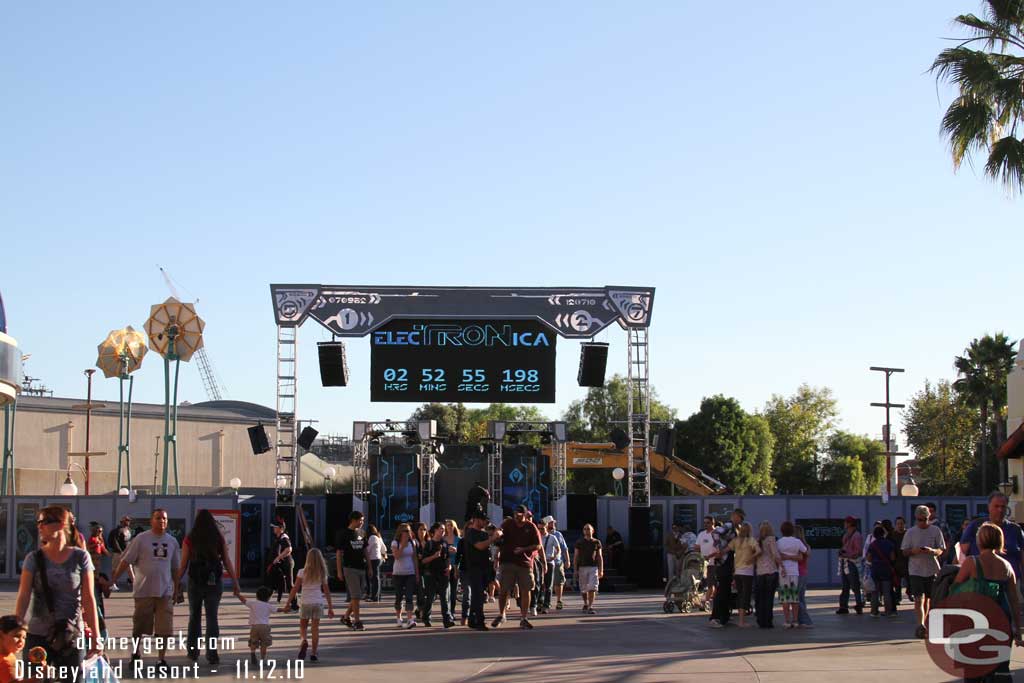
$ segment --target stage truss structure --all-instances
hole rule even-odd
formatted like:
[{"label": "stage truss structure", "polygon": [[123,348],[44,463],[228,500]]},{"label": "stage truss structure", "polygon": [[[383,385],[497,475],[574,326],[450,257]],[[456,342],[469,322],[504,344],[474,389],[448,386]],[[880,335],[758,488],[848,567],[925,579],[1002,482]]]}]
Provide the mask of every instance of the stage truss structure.
[{"label": "stage truss structure", "polygon": [[[630,506],[647,508],[650,504],[650,469],[649,328],[655,291],[653,287],[545,288],[408,287],[383,286],[296,284],[271,284],[270,289],[277,327],[277,405],[276,470],[277,504],[293,505],[298,493],[298,447],[296,442],[297,380],[297,329],[310,317],[338,337],[364,337],[396,318],[444,319],[453,318],[533,319],[541,322],[565,339],[587,340],[614,323],[627,331],[629,397],[628,422],[632,445],[639,447],[640,455],[631,458],[628,472]],[[369,439],[354,439],[354,491],[365,491],[368,487]],[[553,462],[554,495],[565,496],[564,448],[561,466]],[[488,458],[489,473],[497,472],[500,485],[502,444],[495,441]],[[490,480],[492,495],[500,495],[500,487]],[[360,457],[367,480],[359,482]]]},{"label": "stage truss structure", "polygon": [[552,449],[551,456],[551,469],[552,477],[551,488],[553,501],[561,500],[566,495],[567,471],[567,427],[565,422],[557,421],[488,421],[487,432],[491,446],[488,456],[488,480],[492,504],[502,507],[502,470],[504,445],[510,436],[538,435],[543,440],[550,440]]},{"label": "stage truss structure", "polygon": [[417,448],[417,462],[420,472],[420,506],[431,505],[434,501],[434,476],[438,467],[436,453],[439,446],[437,439],[436,420],[404,421],[382,420],[384,421],[353,421],[353,496],[363,502],[367,501],[370,490],[370,466],[369,453],[371,443],[378,443],[381,438],[388,435],[401,435],[412,440]]}]

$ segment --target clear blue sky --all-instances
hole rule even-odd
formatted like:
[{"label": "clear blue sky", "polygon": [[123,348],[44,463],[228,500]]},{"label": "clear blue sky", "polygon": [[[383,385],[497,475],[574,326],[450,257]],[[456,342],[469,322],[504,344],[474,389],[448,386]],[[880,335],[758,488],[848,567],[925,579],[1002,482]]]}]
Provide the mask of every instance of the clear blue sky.
[{"label": "clear blue sky", "polygon": [[[156,265],[160,262],[200,303],[210,353],[233,398],[273,405],[275,345],[268,283],[555,286],[656,285],[652,340],[652,381],[662,398],[686,417],[706,394],[735,395],[749,411],[805,382],[834,389],[846,429],[878,436],[882,379],[868,365],[906,366],[893,388],[897,401],[920,389],[925,379],[952,378],[952,359],[975,336],[1002,329],[1015,339],[1024,333],[1019,305],[1022,205],[967,167],[955,175],[937,125],[950,96],[926,71],[957,13],[978,9],[973,0],[912,3],[752,3],[727,13],[716,3],[302,3],[6,3],[0,23],[0,129],[0,273],[11,333],[32,356],[26,369],[64,397],[84,395],[82,370],[95,362],[95,347],[111,328],[144,323],[150,306],[168,296]],[[320,419],[322,429],[349,433],[351,420],[406,416],[413,406],[369,403],[368,340],[350,341],[351,388],[320,388],[313,344],[327,335],[310,324],[302,329],[299,417]],[[575,386],[577,343],[560,344],[557,413],[584,392]],[[162,370],[154,354],[138,374],[138,398],[161,401]],[[196,368],[185,367],[181,399],[204,400]],[[613,344],[611,369],[626,368],[622,334],[617,328],[602,337]],[[99,382],[99,397],[116,399],[116,381]]]}]

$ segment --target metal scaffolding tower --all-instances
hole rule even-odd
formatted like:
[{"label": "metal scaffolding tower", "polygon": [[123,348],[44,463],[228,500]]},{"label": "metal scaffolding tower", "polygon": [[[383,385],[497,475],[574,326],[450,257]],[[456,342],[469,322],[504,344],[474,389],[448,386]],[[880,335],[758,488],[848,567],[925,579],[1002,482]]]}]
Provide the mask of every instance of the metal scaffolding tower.
[{"label": "metal scaffolding tower", "polygon": [[629,501],[631,507],[649,507],[651,494],[650,481],[650,407],[648,329],[644,327],[627,328],[628,342],[628,433],[630,438],[629,479]]},{"label": "metal scaffolding tower", "polygon": [[298,447],[296,441],[297,365],[297,326],[279,325],[277,338],[276,403],[276,463],[275,484],[277,506],[292,506],[298,491],[299,481]]}]

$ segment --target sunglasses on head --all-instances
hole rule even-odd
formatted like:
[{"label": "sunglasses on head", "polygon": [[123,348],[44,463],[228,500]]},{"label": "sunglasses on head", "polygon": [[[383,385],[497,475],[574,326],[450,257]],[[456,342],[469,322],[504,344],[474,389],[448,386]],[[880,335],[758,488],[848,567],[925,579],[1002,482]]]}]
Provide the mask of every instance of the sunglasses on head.
[{"label": "sunglasses on head", "polygon": [[59,523],[62,521],[58,518],[48,517],[44,517],[46,518],[41,518],[37,520],[37,525],[43,525]]}]

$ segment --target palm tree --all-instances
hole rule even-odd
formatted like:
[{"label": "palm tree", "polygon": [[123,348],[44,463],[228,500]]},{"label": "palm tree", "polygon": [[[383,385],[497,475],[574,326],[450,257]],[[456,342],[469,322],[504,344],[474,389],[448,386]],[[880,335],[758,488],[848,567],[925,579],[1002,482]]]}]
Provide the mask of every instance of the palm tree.
[{"label": "palm tree", "polygon": [[958,395],[969,405],[978,410],[981,430],[980,443],[981,476],[982,492],[987,494],[987,447],[994,438],[996,449],[1006,439],[1005,410],[1006,405],[1007,377],[1013,366],[1015,355],[1014,344],[1004,333],[999,332],[994,335],[986,335],[979,339],[974,339],[961,356],[955,357],[954,366],[959,375],[953,386]]},{"label": "palm tree", "polygon": [[1018,128],[1024,129],[1024,0],[984,0],[982,18],[970,13],[954,18],[954,24],[966,30],[969,35],[954,47],[943,50],[934,61],[931,70],[939,81],[946,81],[958,88],[959,94],[949,106],[942,120],[941,131],[949,141],[956,170],[966,157],[970,163],[972,153],[986,152],[985,173],[1005,186],[1011,194],[1024,191],[1024,138],[1018,136]]}]

